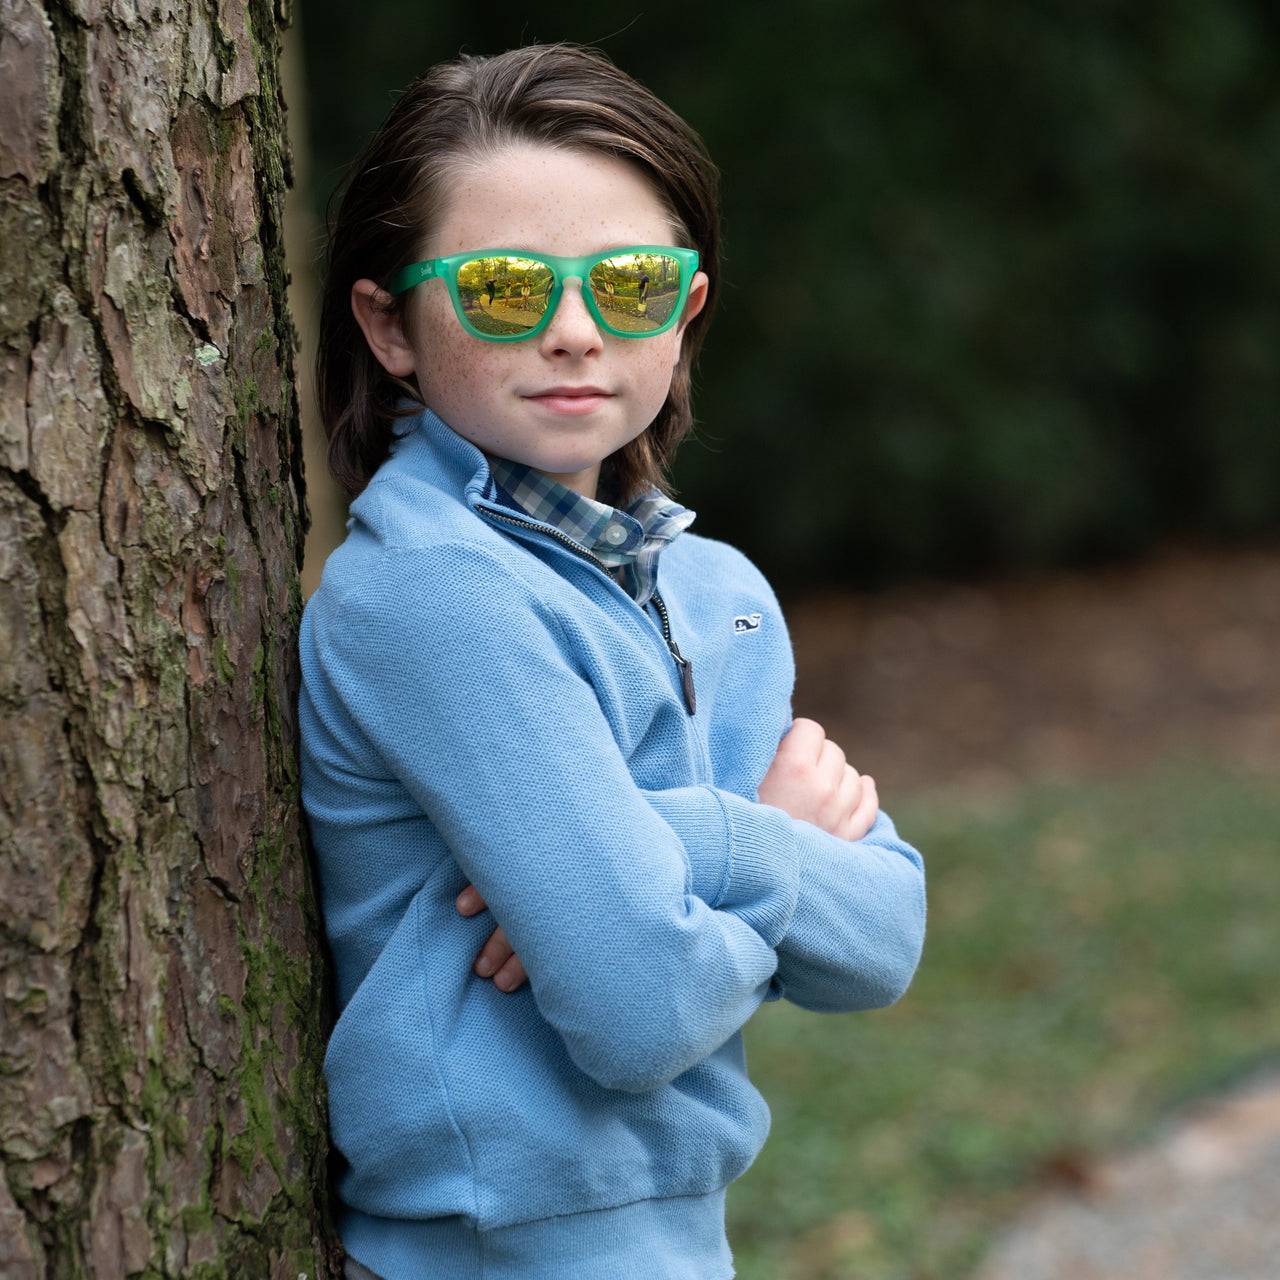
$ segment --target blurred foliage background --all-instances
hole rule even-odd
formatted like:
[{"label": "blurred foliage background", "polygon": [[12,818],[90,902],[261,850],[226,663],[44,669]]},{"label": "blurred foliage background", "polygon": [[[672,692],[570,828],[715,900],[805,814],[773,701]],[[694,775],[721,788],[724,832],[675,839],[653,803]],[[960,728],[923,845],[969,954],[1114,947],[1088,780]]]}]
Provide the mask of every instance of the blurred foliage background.
[{"label": "blurred foliage background", "polygon": [[1085,563],[1132,554],[1168,537],[1251,539],[1280,527],[1280,9],[1261,0],[1052,0],[1034,5],[1006,0],[862,0],[692,5],[661,0],[640,6],[549,0],[534,7],[307,0],[302,7],[315,206],[323,201],[401,87],[427,65],[462,51],[485,53],[540,39],[594,43],[674,106],[703,135],[723,174],[725,237],[722,306],[701,360],[696,401],[701,437],[679,459],[676,482],[702,529],[742,546],[787,593],[819,581],[868,586],[906,577]]}]

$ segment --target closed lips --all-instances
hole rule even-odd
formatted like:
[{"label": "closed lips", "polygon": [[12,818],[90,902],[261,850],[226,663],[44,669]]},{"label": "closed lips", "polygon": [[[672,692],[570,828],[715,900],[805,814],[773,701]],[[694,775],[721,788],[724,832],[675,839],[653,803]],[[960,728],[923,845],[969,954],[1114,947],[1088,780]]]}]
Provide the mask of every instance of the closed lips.
[{"label": "closed lips", "polygon": [[583,387],[556,387],[531,394],[530,398],[556,397],[567,398],[591,396],[606,396],[611,394],[601,389],[593,386],[585,386]]}]

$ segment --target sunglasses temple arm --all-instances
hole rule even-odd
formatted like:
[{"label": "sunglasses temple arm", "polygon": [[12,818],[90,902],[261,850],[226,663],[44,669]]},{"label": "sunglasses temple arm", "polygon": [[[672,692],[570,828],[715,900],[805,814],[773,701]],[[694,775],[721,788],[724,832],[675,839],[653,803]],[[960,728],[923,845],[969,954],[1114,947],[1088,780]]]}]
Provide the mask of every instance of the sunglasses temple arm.
[{"label": "sunglasses temple arm", "polygon": [[398,296],[419,284],[437,276],[437,261],[431,260],[412,264],[401,269],[394,274],[389,282],[387,291],[393,296]]}]

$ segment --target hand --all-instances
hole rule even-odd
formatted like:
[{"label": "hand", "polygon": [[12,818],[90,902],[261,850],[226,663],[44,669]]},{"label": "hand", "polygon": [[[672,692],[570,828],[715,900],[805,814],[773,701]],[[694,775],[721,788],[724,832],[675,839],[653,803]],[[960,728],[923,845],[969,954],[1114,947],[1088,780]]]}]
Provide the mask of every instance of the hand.
[{"label": "hand", "polygon": [[776,806],[795,818],[807,821],[829,833],[850,841],[864,837],[874,824],[879,808],[874,778],[857,774],[838,745],[826,737],[823,727],[811,719],[796,719],[781,743],[758,790],[759,802]]},{"label": "hand", "polygon": [[[501,926],[495,928],[478,954],[473,966],[473,972],[482,977],[491,977],[498,988],[506,992],[515,991],[528,980],[521,962],[508,941]],[[468,885],[456,899],[455,904],[460,914],[467,917],[474,916],[487,909],[487,905],[474,885]]]}]

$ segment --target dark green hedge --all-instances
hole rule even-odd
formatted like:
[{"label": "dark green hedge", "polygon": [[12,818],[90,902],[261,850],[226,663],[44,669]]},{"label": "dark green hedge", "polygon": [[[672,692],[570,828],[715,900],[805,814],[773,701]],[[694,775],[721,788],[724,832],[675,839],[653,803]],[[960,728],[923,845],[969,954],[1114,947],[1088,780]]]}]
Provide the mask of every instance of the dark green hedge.
[{"label": "dark green hedge", "polygon": [[697,402],[703,438],[681,457],[677,480],[705,530],[736,541],[784,583],[822,578],[864,583],[914,573],[1069,562],[1130,552],[1167,536],[1259,536],[1280,528],[1280,12],[1262,0],[967,2],[858,0],[700,6],[662,1],[639,8],[550,1],[527,11],[438,2],[406,27],[407,7],[384,0],[349,7],[312,0],[304,8],[317,173],[335,175],[414,71],[463,47],[483,53],[537,38],[597,42],[700,129],[723,171],[726,247],[722,308],[702,360]]}]

